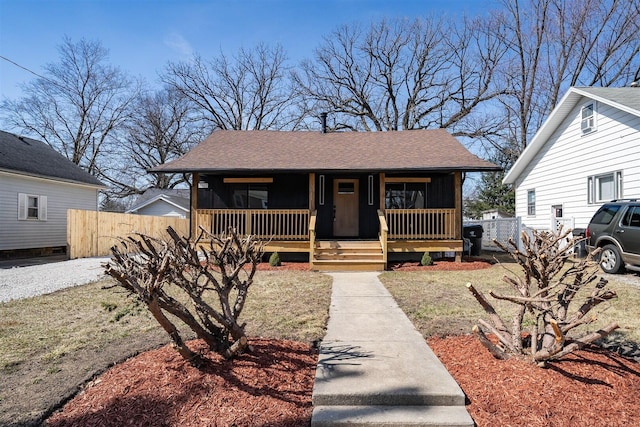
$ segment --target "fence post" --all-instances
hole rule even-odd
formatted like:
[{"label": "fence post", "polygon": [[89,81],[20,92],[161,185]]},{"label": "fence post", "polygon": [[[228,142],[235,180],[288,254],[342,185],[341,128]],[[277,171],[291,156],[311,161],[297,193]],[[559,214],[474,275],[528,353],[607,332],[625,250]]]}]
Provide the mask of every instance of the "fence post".
[{"label": "fence post", "polygon": [[519,250],[522,251],[524,250],[521,233],[522,235],[522,219],[519,215],[517,218],[516,227],[516,235],[518,247]]}]

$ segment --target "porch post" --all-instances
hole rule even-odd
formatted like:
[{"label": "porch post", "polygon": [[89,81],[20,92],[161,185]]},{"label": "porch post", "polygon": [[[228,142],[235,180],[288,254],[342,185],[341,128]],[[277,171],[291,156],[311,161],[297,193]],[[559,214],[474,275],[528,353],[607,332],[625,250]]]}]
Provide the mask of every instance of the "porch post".
[{"label": "porch post", "polygon": [[[454,183],[455,191],[454,195],[455,199],[455,218],[454,222],[455,232],[455,240],[462,240],[462,172],[458,171],[454,173]],[[458,262],[462,262],[462,252],[456,252],[455,261]]]},{"label": "porch post", "polygon": [[190,239],[196,239],[194,233],[197,233],[198,227],[197,219],[198,195],[199,173],[193,171],[192,178],[191,191],[190,218],[190,234],[189,232]]}]

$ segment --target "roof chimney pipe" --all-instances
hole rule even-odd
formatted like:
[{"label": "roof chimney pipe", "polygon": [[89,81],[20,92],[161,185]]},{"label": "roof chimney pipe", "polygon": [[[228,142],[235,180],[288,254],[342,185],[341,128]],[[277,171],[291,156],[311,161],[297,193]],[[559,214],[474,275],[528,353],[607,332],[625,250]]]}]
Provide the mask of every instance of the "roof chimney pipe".
[{"label": "roof chimney pipe", "polygon": [[327,133],[327,117],[328,113],[326,112],[322,112],[320,115],[321,119],[322,131],[322,133]]}]

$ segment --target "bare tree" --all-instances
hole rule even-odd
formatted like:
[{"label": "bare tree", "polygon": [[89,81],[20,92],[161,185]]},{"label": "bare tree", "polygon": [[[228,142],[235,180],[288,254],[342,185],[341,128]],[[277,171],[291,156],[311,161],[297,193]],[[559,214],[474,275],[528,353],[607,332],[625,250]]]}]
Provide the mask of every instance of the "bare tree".
[{"label": "bare tree", "polygon": [[168,85],[178,91],[195,105],[211,129],[257,130],[264,129],[286,129],[292,127],[295,119],[289,114],[289,108],[294,102],[287,79],[286,56],[281,46],[271,48],[264,45],[259,45],[251,50],[241,49],[237,55],[231,58],[223,55],[208,61],[196,55],[191,62],[169,63],[162,79]]},{"label": "bare tree", "polygon": [[500,69],[510,94],[501,98],[509,126],[509,139],[517,141],[520,152],[524,149],[569,86],[624,86],[630,83],[634,73],[640,64],[639,40],[637,35],[640,29],[640,0],[503,0],[504,11],[494,15],[506,29],[504,42],[509,51]]},{"label": "bare tree", "polygon": [[70,160],[94,175],[101,176],[101,156],[108,151],[108,145],[114,142],[115,135],[127,119],[129,107],[136,96],[137,88],[133,81],[123,72],[107,63],[109,51],[96,41],[81,40],[77,43],[66,37],[59,47],[60,61],[46,65],[44,75],[26,84],[22,88],[26,96],[16,101],[5,101],[2,105],[2,109],[10,126],[14,127],[27,134],[36,136],[64,155]]},{"label": "bare tree", "polygon": [[190,102],[174,89],[163,89],[153,93],[142,96],[133,104],[131,118],[126,122],[124,140],[118,149],[120,161],[114,163],[114,168],[109,171],[107,181],[112,184],[110,192],[115,196],[122,197],[143,193],[148,188],[171,189],[186,181],[183,174],[147,174],[149,169],[179,157],[184,154],[205,136],[203,129],[198,124]]},{"label": "bare tree", "polygon": [[476,21],[464,21],[464,26],[456,27],[449,21],[433,18],[414,20],[384,20],[373,23],[365,30],[356,25],[340,27],[324,39],[323,43],[315,52],[315,59],[302,62],[300,70],[292,75],[300,93],[313,109],[333,112],[333,129],[371,130],[375,131],[441,127],[451,129],[457,136],[484,134],[494,123],[477,120],[464,122],[485,103],[504,91],[493,84],[494,72],[505,50],[497,33],[485,32]]}]

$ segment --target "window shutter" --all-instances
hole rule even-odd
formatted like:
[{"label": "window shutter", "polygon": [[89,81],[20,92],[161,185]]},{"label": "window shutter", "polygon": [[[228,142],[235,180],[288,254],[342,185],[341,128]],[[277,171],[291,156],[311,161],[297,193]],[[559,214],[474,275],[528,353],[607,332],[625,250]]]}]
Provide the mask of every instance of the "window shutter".
[{"label": "window shutter", "polygon": [[26,220],[27,218],[27,195],[23,193],[18,193],[18,220]]},{"label": "window shutter", "polygon": [[47,196],[39,196],[38,213],[38,220],[45,221],[47,220]]}]

